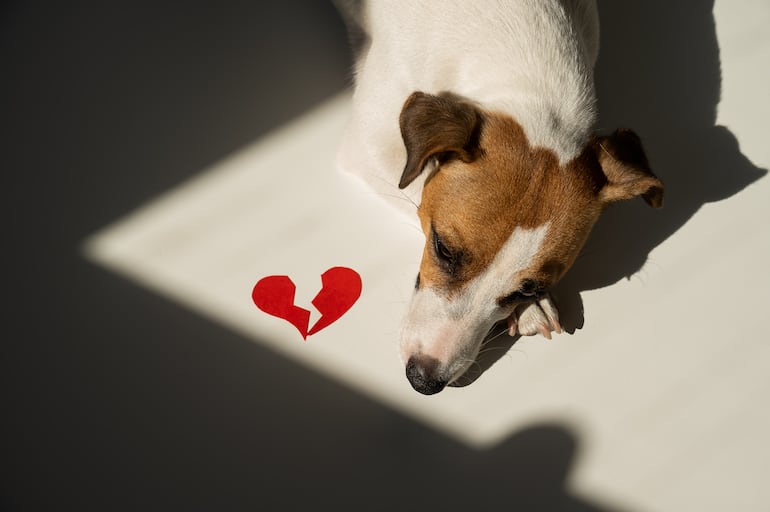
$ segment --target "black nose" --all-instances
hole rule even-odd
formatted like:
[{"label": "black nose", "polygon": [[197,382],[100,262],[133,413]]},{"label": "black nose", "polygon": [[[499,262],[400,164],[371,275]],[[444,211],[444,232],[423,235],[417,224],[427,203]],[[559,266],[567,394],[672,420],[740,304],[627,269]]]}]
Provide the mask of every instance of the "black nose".
[{"label": "black nose", "polygon": [[413,356],[409,358],[406,367],[406,376],[413,388],[420,393],[427,395],[431,395],[439,392],[446,386],[447,382],[438,376],[439,365],[438,361],[432,358],[423,356]]}]

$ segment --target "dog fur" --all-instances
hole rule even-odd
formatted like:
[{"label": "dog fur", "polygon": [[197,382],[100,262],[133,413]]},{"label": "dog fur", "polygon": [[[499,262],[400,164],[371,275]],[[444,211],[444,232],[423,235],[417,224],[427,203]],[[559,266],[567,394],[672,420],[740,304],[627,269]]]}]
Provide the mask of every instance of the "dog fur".
[{"label": "dog fur", "polygon": [[[338,155],[338,168],[361,177],[384,197],[397,198],[399,191],[418,202],[417,215],[426,238],[415,291],[403,326],[400,347],[408,379],[417,392],[435,394],[463,374],[474,361],[483,340],[496,323],[507,320],[512,335],[560,332],[557,310],[548,292],[571,266],[603,209],[612,202],[639,196],[655,207],[662,205],[663,184],[651,172],[639,138],[629,130],[619,130],[608,136],[595,135],[596,105],[592,71],[598,55],[598,13],[594,2],[583,0],[422,0],[346,2],[345,13],[360,50],[355,65],[356,83],[351,121]],[[395,201],[395,205],[414,217],[415,210],[410,201]]]}]

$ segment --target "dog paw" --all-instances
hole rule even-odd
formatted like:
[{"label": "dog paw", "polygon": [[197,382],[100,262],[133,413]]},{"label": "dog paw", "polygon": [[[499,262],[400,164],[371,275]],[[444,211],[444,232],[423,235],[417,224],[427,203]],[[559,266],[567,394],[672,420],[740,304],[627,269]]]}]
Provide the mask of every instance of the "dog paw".
[{"label": "dog paw", "polygon": [[546,295],[536,301],[520,305],[514,311],[508,318],[509,334],[511,336],[518,334],[525,336],[540,334],[546,338],[551,340],[551,332],[562,333],[562,328],[559,322],[558,312],[549,295]]}]

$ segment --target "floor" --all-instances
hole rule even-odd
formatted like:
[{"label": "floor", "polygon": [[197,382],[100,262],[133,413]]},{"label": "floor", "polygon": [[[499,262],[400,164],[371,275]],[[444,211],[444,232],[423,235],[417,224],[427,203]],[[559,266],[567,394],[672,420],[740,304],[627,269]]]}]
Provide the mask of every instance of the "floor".
[{"label": "floor", "polygon": [[[0,91],[4,185],[6,333],[1,347],[0,510],[229,509],[331,507],[342,510],[436,507],[448,510],[764,510],[770,506],[770,493],[764,484],[770,458],[770,414],[760,405],[770,399],[769,361],[762,311],[770,301],[770,273],[761,271],[770,254],[770,234],[754,227],[768,214],[766,129],[770,9],[761,1],[684,4],[602,2],[602,52],[597,71],[602,130],[631,125],[643,138],[655,170],[666,182],[666,208],[656,212],[634,202],[611,209],[597,227],[585,253],[559,291],[570,332],[547,342],[540,337],[504,340],[475,383],[426,398],[411,391],[395,354],[395,337],[416,269],[421,234],[360,185],[334,173],[330,163],[347,115],[350,56],[343,27],[330,4],[300,0],[274,3],[188,2],[183,9],[155,2],[7,4],[0,8],[0,62],[7,63]],[[362,274],[362,297],[342,319],[304,341],[292,325],[259,312],[250,301],[251,288],[261,276],[287,273],[297,285],[296,304],[309,304],[320,286],[320,273],[335,265],[349,266]]]}]

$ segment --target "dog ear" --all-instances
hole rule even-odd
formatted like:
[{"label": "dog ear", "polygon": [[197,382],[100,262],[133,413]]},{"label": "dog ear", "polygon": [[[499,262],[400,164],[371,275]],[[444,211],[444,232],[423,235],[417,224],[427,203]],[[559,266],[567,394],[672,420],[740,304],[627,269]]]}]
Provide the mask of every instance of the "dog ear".
[{"label": "dog ear", "polygon": [[618,129],[610,136],[597,138],[595,142],[595,149],[599,164],[605,174],[607,182],[598,195],[603,202],[609,203],[641,196],[650,206],[657,208],[663,206],[663,198],[664,188],[663,184],[652,172],[638,135],[629,129]]},{"label": "dog ear", "polygon": [[444,160],[448,158],[458,158],[465,162],[470,162],[476,158],[478,151],[478,140],[481,122],[480,112],[472,105],[450,94],[431,95],[416,91],[406,100],[400,115],[400,129],[407,152],[407,161],[399,183],[399,188],[404,189],[423,171],[431,159],[435,157]]}]

